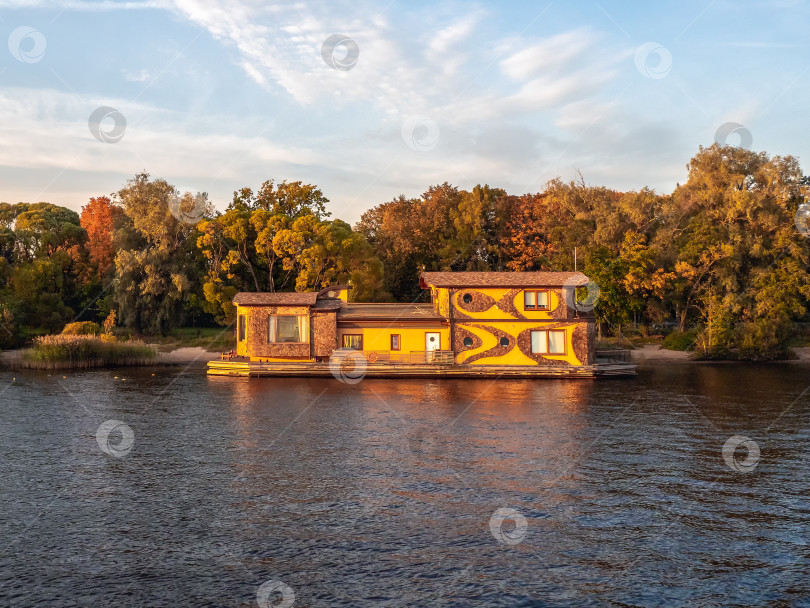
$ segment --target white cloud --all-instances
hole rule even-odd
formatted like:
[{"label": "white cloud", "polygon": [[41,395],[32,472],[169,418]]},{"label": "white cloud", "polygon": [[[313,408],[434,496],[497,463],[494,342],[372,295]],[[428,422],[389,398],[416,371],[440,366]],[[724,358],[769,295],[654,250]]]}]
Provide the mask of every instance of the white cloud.
[{"label": "white cloud", "polygon": [[[260,136],[240,136],[223,130],[212,123],[206,132],[190,132],[183,128],[183,116],[157,108],[124,100],[81,97],[47,89],[4,88],[0,93],[0,138],[7,144],[0,148],[0,164],[8,167],[67,169],[90,172],[106,171],[120,172],[124,166],[130,173],[138,167],[152,167],[166,175],[177,175],[206,180],[223,177],[236,178],[245,166],[264,165],[316,164],[323,161],[318,154],[297,146],[275,144]],[[99,106],[110,106],[121,112],[126,118],[127,128],[123,138],[117,144],[102,143],[92,136],[88,123],[91,112]]]},{"label": "white cloud", "polygon": [[149,71],[145,68],[137,71],[124,70],[124,79],[128,82],[145,82],[151,79],[152,77]]},{"label": "white cloud", "polygon": [[[468,14],[430,9],[420,13],[389,13],[370,2],[300,3],[265,3],[260,0],[176,0],[170,5],[163,1],[125,4],[169,7],[174,14],[201,27],[230,49],[234,64],[260,86],[289,97],[292,106],[305,107],[317,121],[342,111],[352,126],[333,122],[317,135],[294,129],[273,131],[273,138],[251,134],[250,121],[268,121],[266,116],[245,116],[241,129],[230,116],[201,116],[192,109],[187,116],[121,100],[72,96],[49,90],[0,89],[0,136],[6,144],[0,151],[0,165],[84,172],[89,175],[101,172],[130,175],[142,167],[175,183],[196,184],[202,192],[213,180],[227,184],[213,201],[222,206],[228,191],[275,176],[318,183],[332,200],[335,216],[356,219],[362,210],[402,192],[415,196],[430,184],[447,180],[468,188],[481,181],[516,191],[568,171],[575,152],[595,167],[602,158],[612,159],[620,126],[606,109],[605,90],[617,76],[619,63],[627,59],[629,51],[606,44],[598,32],[583,27],[546,37],[503,38],[493,35],[487,13],[474,7]],[[128,118],[125,137],[115,145],[98,142],[88,133],[87,116],[100,105],[116,107]],[[404,145],[400,131],[405,118],[424,114],[440,126],[440,141],[434,150],[419,153]],[[349,71],[333,70],[321,58],[322,41],[335,32],[352,37],[360,48],[359,62]],[[125,79],[138,82],[152,79],[148,70],[124,72]],[[72,0],[61,5],[78,10],[90,10],[85,3]]]},{"label": "white cloud", "polygon": [[95,12],[126,10],[167,9],[171,8],[171,0],[163,0],[122,1],[112,0],[86,1],[82,0],[0,0],[0,8],[34,8],[38,9],[49,8],[57,8],[67,10]]}]

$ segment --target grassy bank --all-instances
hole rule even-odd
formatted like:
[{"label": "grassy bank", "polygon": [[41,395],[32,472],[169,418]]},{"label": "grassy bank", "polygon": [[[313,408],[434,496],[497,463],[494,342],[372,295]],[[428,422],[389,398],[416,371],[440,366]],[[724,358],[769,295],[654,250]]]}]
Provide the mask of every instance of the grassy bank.
[{"label": "grassy bank", "polygon": [[224,352],[235,348],[236,342],[233,328],[178,328],[170,331],[167,336],[159,337],[151,336],[145,339],[150,344],[154,344],[162,353],[185,347],[201,347],[210,352]]},{"label": "grassy bank", "polygon": [[154,348],[141,342],[119,342],[94,336],[78,335],[51,335],[36,338],[32,347],[23,351],[20,360],[20,367],[31,369],[79,369],[97,367],[104,367],[146,365],[154,363],[157,354]]}]

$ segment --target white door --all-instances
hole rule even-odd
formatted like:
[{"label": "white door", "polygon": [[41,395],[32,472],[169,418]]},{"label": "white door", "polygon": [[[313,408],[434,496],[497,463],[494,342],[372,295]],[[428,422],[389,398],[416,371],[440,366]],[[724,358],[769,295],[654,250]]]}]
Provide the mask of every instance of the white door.
[{"label": "white door", "polygon": [[425,351],[431,351],[440,350],[440,332],[425,332]]}]

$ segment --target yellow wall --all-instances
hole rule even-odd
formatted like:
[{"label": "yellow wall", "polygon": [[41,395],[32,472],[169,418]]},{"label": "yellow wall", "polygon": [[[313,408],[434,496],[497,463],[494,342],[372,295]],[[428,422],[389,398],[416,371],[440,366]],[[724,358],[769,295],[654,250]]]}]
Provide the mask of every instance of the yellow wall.
[{"label": "yellow wall", "polygon": [[574,354],[572,338],[576,325],[560,326],[556,324],[541,324],[498,322],[492,322],[485,325],[472,323],[458,323],[458,327],[462,327],[482,340],[482,345],[477,348],[464,349],[456,355],[456,363],[463,363],[470,357],[497,346],[499,338],[488,331],[487,326],[492,327],[509,335],[512,339],[513,348],[503,356],[496,356],[484,357],[471,362],[472,365],[538,365],[536,361],[521,352],[516,343],[518,334],[527,329],[545,330],[551,328],[565,331],[566,355],[555,355],[549,354],[543,355],[544,359],[565,361],[572,365],[583,365]]},{"label": "yellow wall", "polygon": [[[451,297],[449,288],[431,288],[434,302],[438,304],[439,313],[445,316],[449,316],[449,306],[451,301],[454,309],[459,311],[470,317],[484,319],[515,319],[514,315],[504,311],[494,305],[484,312],[468,312],[460,303],[460,298],[467,292],[477,292],[488,296],[496,302],[500,300],[514,288],[454,288],[455,292]],[[552,319],[555,310],[559,305],[566,306],[558,291],[549,288],[548,293],[549,311],[524,310],[524,293],[521,289],[512,299],[515,309],[529,319]]]},{"label": "yellow wall", "polygon": [[434,305],[434,310],[439,314],[449,319],[450,311],[449,289],[437,288],[431,286],[431,298]]},{"label": "yellow wall", "polygon": [[338,328],[339,336],[338,347],[342,347],[343,341],[342,334],[363,334],[363,351],[390,351],[390,335],[395,334],[400,334],[400,353],[408,353],[412,351],[425,351],[425,332],[436,332],[440,334],[440,350],[451,350],[449,328],[445,327],[439,328],[432,328],[392,327],[388,328],[380,327],[368,327],[360,329]]},{"label": "yellow wall", "polygon": [[[247,315],[250,308],[237,306],[237,314],[235,328],[235,334],[237,342],[236,351],[237,355],[243,356],[247,356],[247,344],[248,322]],[[245,323],[246,333],[245,331],[245,341],[239,341],[239,334],[240,316],[246,315]]]}]

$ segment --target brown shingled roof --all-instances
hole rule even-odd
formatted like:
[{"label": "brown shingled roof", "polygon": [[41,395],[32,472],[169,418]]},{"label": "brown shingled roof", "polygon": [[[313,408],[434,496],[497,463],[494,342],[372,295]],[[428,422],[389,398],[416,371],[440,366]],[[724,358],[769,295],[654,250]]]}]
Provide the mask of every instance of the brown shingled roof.
[{"label": "brown shingled roof", "polygon": [[589,280],[584,274],[577,272],[504,272],[490,271],[488,272],[423,272],[420,277],[420,287],[425,288],[431,285],[435,287],[561,287],[565,285],[585,285]]},{"label": "brown shingled roof", "polygon": [[318,292],[307,292],[303,293],[293,292],[277,292],[273,293],[261,292],[238,292],[233,299],[233,303],[242,306],[313,306],[317,300]]}]

